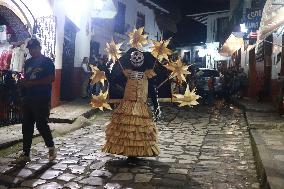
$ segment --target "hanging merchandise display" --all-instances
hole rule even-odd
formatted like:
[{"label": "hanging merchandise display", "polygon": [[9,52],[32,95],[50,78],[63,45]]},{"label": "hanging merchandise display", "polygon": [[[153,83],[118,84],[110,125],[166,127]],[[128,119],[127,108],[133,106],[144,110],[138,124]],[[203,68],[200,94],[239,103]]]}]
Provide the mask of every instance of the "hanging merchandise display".
[{"label": "hanging merchandise display", "polygon": [[34,35],[36,35],[36,38],[40,40],[41,41],[42,49],[42,53],[53,60],[55,60],[55,52],[56,32],[56,17],[54,16],[49,16],[45,17],[41,17],[36,19],[35,24],[34,31]]},{"label": "hanging merchandise display", "polygon": [[11,60],[12,56],[12,52],[11,47],[9,43],[4,43],[6,44],[1,44],[0,47],[0,70],[8,70],[10,67]]},{"label": "hanging merchandise display", "polygon": [[5,42],[7,39],[6,25],[0,25],[0,43]]},{"label": "hanging merchandise display", "polygon": [[13,71],[20,72],[24,71],[23,70],[24,63],[26,59],[26,55],[28,54],[26,47],[26,46],[27,45],[24,44],[20,45],[20,46],[13,49],[12,57],[11,62],[10,69]]},{"label": "hanging merchandise display", "polygon": [[[158,92],[157,85],[161,86],[164,82],[157,84],[154,79],[159,73],[155,71],[155,66],[164,60],[168,60],[168,64],[164,65],[172,74],[164,81],[175,78],[181,83],[185,81],[185,77],[188,73],[188,66],[184,65],[181,60],[171,61],[169,57],[171,51],[167,46],[171,40],[152,41],[153,44],[151,52],[144,52],[142,48],[148,44],[147,35],[144,34],[144,28],[139,28],[132,31],[129,35],[130,40],[128,44],[132,47],[122,55],[120,48],[121,44],[117,44],[113,41],[106,45],[106,51],[109,56],[109,60],[114,64],[111,70],[105,63],[101,63],[96,67],[92,67],[93,73],[91,79],[95,79],[95,83],[107,78],[110,87],[113,85],[118,85],[123,89],[124,93],[122,99],[116,99],[117,104],[112,114],[110,122],[106,127],[106,142],[102,149],[103,153],[104,152],[132,157],[142,157],[157,156],[160,152],[158,145],[157,129],[155,122],[161,115],[160,109],[157,96]],[[187,88],[185,94],[174,94],[171,100],[179,103],[179,106],[193,106],[198,104],[197,100],[199,96],[195,94],[195,90],[191,91]],[[101,91],[99,95],[93,95],[91,105],[95,108],[104,109],[111,109],[110,101],[108,91]],[[153,116],[147,103],[148,96],[151,98],[154,108]],[[115,73],[112,71],[115,67],[120,69],[115,69]],[[121,74],[116,73],[121,71]]]}]

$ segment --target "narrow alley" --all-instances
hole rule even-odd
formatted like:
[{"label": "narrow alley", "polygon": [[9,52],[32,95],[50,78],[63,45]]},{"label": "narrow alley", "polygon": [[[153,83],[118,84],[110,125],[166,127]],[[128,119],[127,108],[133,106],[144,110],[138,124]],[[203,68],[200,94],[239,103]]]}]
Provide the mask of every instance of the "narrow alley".
[{"label": "narrow alley", "polygon": [[[179,109],[167,106],[163,107],[163,118],[158,123],[161,154],[154,158],[141,158],[129,160],[122,156],[115,156],[99,152],[105,138],[104,133],[105,125],[109,120],[110,113],[100,114],[92,125],[55,139],[58,150],[58,156],[54,165],[47,162],[47,150],[43,142],[32,147],[32,161],[24,167],[11,167],[6,164],[18,155],[16,154],[1,159],[0,172],[6,172],[0,179],[11,183],[11,178],[15,184],[11,187],[26,189],[27,188],[47,189],[66,188],[82,188],[86,189],[97,188],[117,189],[121,188],[150,189],[200,188],[243,188],[254,189],[259,187],[247,126],[242,111],[232,107],[224,107],[221,103],[214,109],[210,110],[206,107],[189,108]],[[6,189],[5,185],[1,187]]]}]

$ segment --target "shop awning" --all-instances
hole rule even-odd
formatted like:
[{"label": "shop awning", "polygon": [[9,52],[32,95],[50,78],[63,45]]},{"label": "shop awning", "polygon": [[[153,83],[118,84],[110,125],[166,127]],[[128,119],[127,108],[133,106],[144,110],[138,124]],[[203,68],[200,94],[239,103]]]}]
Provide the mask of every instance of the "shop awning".
[{"label": "shop awning", "polygon": [[219,54],[223,56],[230,57],[235,51],[239,49],[243,46],[244,46],[244,43],[242,34],[239,32],[233,32],[229,37],[221,48],[219,52]]},{"label": "shop awning", "polygon": [[262,40],[264,39],[270,34],[281,26],[284,25],[284,1],[282,0],[267,0],[265,5],[263,11],[262,17],[259,30],[259,36],[258,40]]}]

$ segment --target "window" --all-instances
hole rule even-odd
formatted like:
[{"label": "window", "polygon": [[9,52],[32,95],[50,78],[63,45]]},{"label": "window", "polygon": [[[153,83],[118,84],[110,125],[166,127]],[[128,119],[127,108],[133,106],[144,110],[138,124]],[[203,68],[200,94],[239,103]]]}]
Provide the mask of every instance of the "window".
[{"label": "window", "polygon": [[136,27],[137,29],[143,27],[145,27],[145,15],[139,12],[137,14]]},{"label": "window", "polygon": [[188,63],[190,63],[191,56],[190,55],[190,51],[186,51],[188,52],[184,52],[183,62]]},{"label": "window", "polygon": [[124,3],[118,2],[117,13],[117,15],[115,17],[115,22],[114,31],[121,34],[124,34],[125,30],[125,21],[126,5]]}]

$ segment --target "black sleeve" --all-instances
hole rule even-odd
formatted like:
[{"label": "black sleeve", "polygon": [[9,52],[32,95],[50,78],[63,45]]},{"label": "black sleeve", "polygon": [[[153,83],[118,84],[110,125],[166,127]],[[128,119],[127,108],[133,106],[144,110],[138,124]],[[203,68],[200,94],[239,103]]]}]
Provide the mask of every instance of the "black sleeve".
[{"label": "black sleeve", "polygon": [[55,66],[53,62],[50,58],[46,58],[44,65],[45,65],[44,76],[42,77],[55,76]]}]

